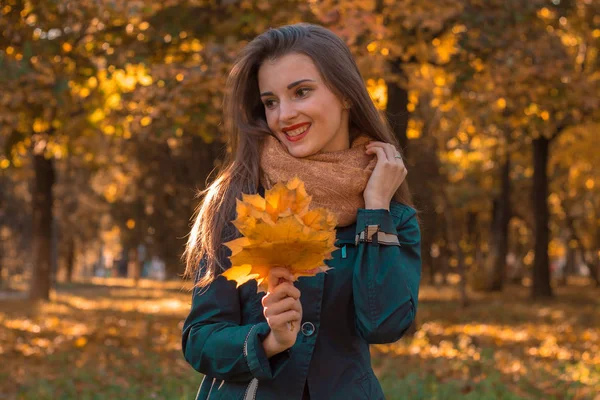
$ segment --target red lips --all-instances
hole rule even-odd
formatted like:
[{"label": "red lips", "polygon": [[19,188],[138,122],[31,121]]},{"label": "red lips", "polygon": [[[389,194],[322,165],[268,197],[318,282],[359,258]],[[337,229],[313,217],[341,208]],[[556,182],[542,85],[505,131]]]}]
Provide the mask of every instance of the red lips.
[{"label": "red lips", "polygon": [[282,128],[282,130],[284,133],[287,132],[292,131],[301,127],[311,124],[307,122],[305,123],[301,123],[293,125],[288,127]]}]

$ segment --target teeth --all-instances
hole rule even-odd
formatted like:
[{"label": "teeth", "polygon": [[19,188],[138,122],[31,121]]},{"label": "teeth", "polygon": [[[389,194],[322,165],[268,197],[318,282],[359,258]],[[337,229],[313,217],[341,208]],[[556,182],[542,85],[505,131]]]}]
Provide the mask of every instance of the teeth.
[{"label": "teeth", "polygon": [[308,129],[310,125],[307,125],[300,128],[296,129],[292,131],[286,132],[286,136],[287,135],[291,137],[297,136],[303,133]]}]

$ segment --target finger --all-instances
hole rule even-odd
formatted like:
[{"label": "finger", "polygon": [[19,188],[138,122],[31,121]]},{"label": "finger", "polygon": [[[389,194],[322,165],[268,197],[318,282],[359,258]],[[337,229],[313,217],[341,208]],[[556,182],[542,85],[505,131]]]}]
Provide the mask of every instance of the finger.
[{"label": "finger", "polygon": [[267,318],[267,322],[271,328],[288,329],[287,324],[288,322],[292,322],[301,321],[302,317],[301,313],[295,310],[292,310]]},{"label": "finger", "polygon": [[278,314],[289,310],[294,308],[295,304],[297,301],[291,297],[286,297],[277,301],[269,301],[265,303],[264,308],[264,314],[270,316]]},{"label": "finger", "polygon": [[274,299],[280,299],[284,298],[288,296],[293,298],[297,301],[299,299],[301,294],[299,289],[294,286],[292,282],[286,281],[276,287],[272,293],[274,295]]},{"label": "finger", "polygon": [[266,306],[264,309],[263,313],[265,317],[269,317],[273,316],[292,310],[300,311],[301,307],[298,304],[299,302],[290,297],[285,298],[279,301]]},{"label": "finger", "polygon": [[377,142],[371,147],[376,147],[381,148],[383,149],[388,160],[389,161],[391,162],[396,160],[395,156],[399,154],[397,150],[394,145],[387,143],[381,142]]},{"label": "finger", "polygon": [[373,146],[366,150],[367,154],[376,154],[378,163],[379,162],[387,162],[388,160],[387,156],[383,148],[379,146]]},{"label": "finger", "polygon": [[401,152],[394,148],[394,156],[393,160],[397,166],[398,165],[402,170],[402,174],[405,178],[407,172],[406,169],[404,161]]},{"label": "finger", "polygon": [[384,149],[385,151],[389,161],[391,162],[395,162],[401,159],[397,159],[396,156],[400,154],[399,153],[395,147],[393,145],[389,144],[384,147]]},{"label": "finger", "polygon": [[406,177],[408,171],[407,170],[403,160],[401,159],[397,159],[399,167],[401,168],[401,173],[403,177]]},{"label": "finger", "polygon": [[295,300],[299,300],[300,296],[300,290],[295,287],[291,282],[287,281],[278,285],[272,292],[268,292],[261,300],[263,307],[273,304],[287,297],[291,297]]},{"label": "finger", "polygon": [[404,162],[400,152],[396,148],[394,145],[386,143],[378,142],[372,148],[378,147],[376,148],[381,148],[385,151],[386,158],[389,162],[404,168]]},{"label": "finger", "polygon": [[367,147],[375,145],[385,145],[386,143],[387,142],[377,141],[371,141],[365,145],[367,146]]},{"label": "finger", "polygon": [[403,156],[401,152],[397,150],[395,150],[394,159],[395,162],[403,167],[405,166]]},{"label": "finger", "polygon": [[278,278],[284,278],[288,280],[292,280],[293,279],[293,275],[289,268],[277,266],[278,267],[274,267],[270,268],[269,273],[271,275]]},{"label": "finger", "polygon": [[275,287],[277,287],[280,281],[280,278],[283,278],[289,281],[293,281],[293,274],[287,268],[281,267],[274,267],[269,270],[268,283],[268,291],[270,292],[274,291]]}]

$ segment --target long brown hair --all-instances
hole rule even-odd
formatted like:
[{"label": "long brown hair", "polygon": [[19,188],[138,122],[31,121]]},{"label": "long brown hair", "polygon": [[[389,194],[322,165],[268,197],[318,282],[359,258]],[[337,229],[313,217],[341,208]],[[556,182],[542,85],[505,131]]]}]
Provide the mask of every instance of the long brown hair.
[{"label": "long brown hair", "polygon": [[[186,263],[185,277],[197,276],[197,286],[207,286],[223,269],[219,255],[222,250],[223,230],[235,215],[236,200],[243,193],[256,193],[259,185],[259,151],[266,135],[273,135],[267,125],[264,107],[259,96],[258,71],[262,63],[292,53],[304,54],[312,59],[329,89],[341,99],[351,100],[349,128],[350,132],[350,143],[358,133],[364,133],[376,140],[392,144],[399,150],[399,144],[386,119],[379,113],[370,97],[358,68],[349,49],[341,39],[328,29],[317,25],[301,23],[268,30],[255,38],[241,51],[228,76],[224,101],[224,124],[226,139],[232,151],[227,154],[221,171],[209,187],[197,194],[202,199],[195,213],[195,220],[183,256]],[[406,180],[394,194],[394,199],[405,204],[413,205]],[[198,276],[199,263],[204,257],[204,267]]]}]

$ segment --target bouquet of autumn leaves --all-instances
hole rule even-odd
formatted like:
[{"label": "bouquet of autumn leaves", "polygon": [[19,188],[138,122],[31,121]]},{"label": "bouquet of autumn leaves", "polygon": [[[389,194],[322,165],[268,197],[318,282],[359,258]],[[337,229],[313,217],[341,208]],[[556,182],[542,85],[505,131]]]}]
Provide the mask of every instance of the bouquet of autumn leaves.
[{"label": "bouquet of autumn leaves", "polygon": [[309,209],[312,198],[306,192],[304,182],[296,177],[286,183],[277,183],[272,189],[266,190],[264,198],[257,194],[253,195],[243,194],[242,200],[237,200],[236,208],[237,216],[233,223],[244,236],[224,244],[233,251],[230,257],[231,267],[222,274],[226,278],[237,282],[237,287],[252,279],[256,279],[259,292],[266,292],[268,287],[269,270],[276,266],[288,268],[296,280],[299,276],[313,276],[330,268],[324,264],[324,260],[332,258],[331,253],[336,249],[335,244],[337,219],[335,214],[324,208]]}]

